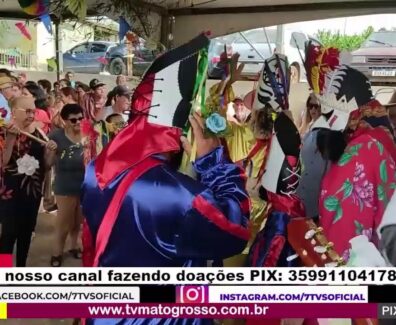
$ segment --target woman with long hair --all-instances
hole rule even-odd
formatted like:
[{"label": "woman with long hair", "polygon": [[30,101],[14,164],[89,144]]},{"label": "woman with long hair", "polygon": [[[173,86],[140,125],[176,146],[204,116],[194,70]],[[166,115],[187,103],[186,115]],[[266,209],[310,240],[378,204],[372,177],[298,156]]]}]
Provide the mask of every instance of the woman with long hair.
[{"label": "woman with long hair", "polygon": [[306,102],[306,106],[302,119],[302,123],[299,129],[299,132],[302,137],[311,129],[314,123],[321,115],[321,107],[319,102],[315,94],[311,93],[308,97]]}]

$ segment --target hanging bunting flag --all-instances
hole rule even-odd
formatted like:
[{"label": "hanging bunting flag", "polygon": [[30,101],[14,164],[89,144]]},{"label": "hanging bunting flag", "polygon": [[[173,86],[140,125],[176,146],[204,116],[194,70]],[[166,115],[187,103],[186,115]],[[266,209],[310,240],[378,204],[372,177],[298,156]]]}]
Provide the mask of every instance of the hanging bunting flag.
[{"label": "hanging bunting flag", "polygon": [[52,29],[52,25],[50,16],[49,16],[48,13],[41,15],[40,18],[41,21],[44,25],[49,34],[52,35],[53,33]]},{"label": "hanging bunting flag", "polygon": [[36,16],[40,16],[47,12],[48,12],[49,2],[49,0],[18,0],[20,6],[25,13],[29,15]]},{"label": "hanging bunting flag", "polygon": [[52,69],[54,72],[57,68],[57,64],[55,59],[53,58],[49,58],[51,59],[47,59],[47,63],[48,67]]},{"label": "hanging bunting flag", "polygon": [[126,36],[127,32],[132,30],[131,26],[129,24],[125,19],[124,17],[120,16],[119,19],[119,42],[121,43],[125,36]]},{"label": "hanging bunting flag", "polygon": [[15,26],[20,30],[21,34],[27,38],[28,40],[32,40],[31,34],[30,33],[28,29],[24,23],[20,22],[16,23],[15,22]]}]

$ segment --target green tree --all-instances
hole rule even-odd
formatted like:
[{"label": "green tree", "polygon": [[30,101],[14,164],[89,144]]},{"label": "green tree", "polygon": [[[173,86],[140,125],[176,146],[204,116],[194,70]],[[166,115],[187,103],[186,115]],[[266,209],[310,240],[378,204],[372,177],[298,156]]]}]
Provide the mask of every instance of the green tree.
[{"label": "green tree", "polygon": [[360,34],[349,35],[341,34],[339,31],[335,33],[329,30],[319,30],[316,34],[317,39],[326,47],[335,47],[341,50],[350,51],[356,50],[356,49],[360,48],[363,43],[368,39],[374,30],[373,26],[370,26]]}]

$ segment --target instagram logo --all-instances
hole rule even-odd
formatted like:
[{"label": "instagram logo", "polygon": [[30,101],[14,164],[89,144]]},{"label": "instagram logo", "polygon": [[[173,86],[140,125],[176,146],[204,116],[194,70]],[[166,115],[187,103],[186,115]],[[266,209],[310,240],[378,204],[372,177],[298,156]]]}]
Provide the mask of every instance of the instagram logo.
[{"label": "instagram logo", "polygon": [[206,286],[181,286],[177,288],[177,302],[180,303],[204,303],[208,301],[208,287]]}]

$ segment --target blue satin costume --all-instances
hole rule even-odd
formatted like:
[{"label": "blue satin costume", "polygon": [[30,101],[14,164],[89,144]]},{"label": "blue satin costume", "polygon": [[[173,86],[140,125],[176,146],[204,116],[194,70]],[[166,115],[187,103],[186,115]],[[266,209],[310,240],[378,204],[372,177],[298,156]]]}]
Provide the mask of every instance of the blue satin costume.
[{"label": "blue satin costume", "polygon": [[[100,267],[179,267],[206,266],[208,260],[220,260],[238,254],[245,248],[250,234],[248,228],[250,202],[245,187],[246,177],[239,167],[227,160],[221,146],[212,152],[196,161],[194,167],[198,175],[199,182],[172,169],[165,162],[146,172],[132,184],[126,195],[106,249],[99,262]],[[94,239],[107,207],[118,185],[125,174],[124,173],[102,191],[99,187],[95,174],[95,160],[88,165],[83,186],[82,205],[84,214]],[[182,324],[201,325],[212,324],[212,320],[193,319],[95,319],[86,321],[88,325]]]}]

